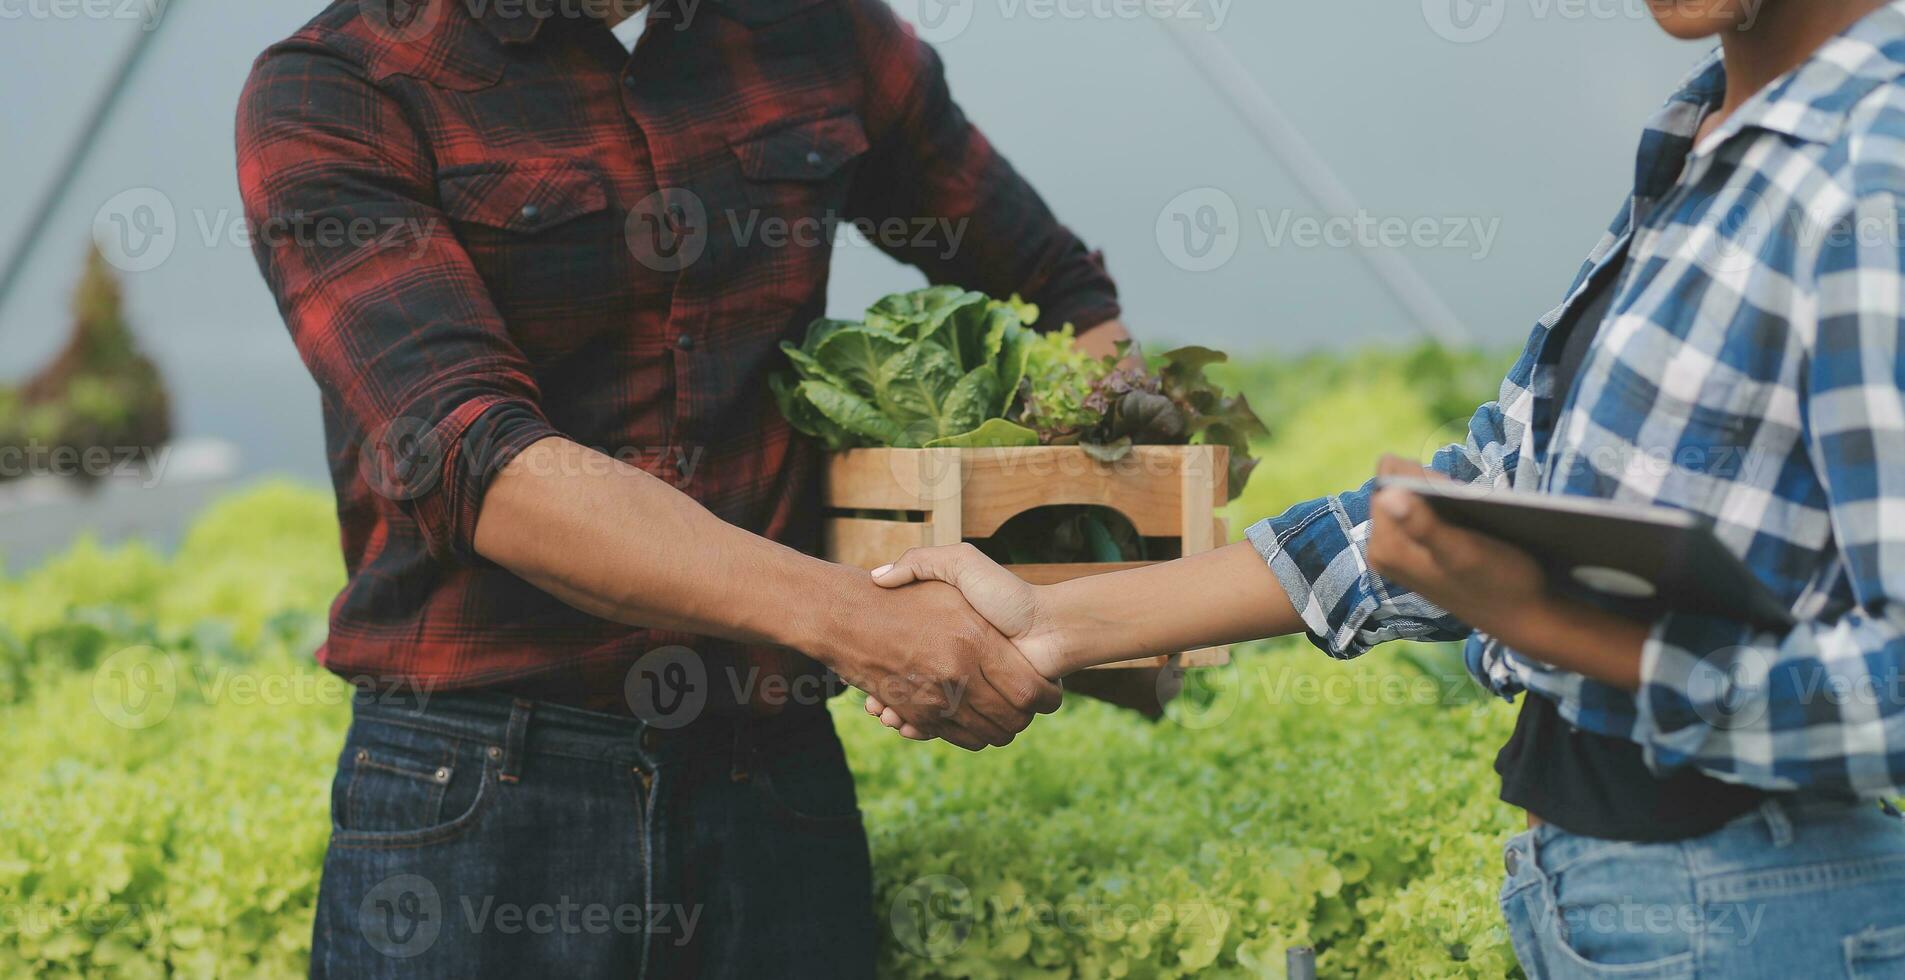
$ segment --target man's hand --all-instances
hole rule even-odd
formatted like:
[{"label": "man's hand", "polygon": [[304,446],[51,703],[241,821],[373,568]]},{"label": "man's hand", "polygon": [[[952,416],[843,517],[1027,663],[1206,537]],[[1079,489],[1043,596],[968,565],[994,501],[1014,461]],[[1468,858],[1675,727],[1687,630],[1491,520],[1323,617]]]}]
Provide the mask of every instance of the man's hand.
[{"label": "man's hand", "polygon": [[[970,543],[951,546],[908,550],[900,559],[873,572],[874,583],[900,594],[943,582],[959,590],[965,602],[1016,648],[1023,658],[1045,678],[1057,679],[1060,672],[1048,633],[1042,629],[1043,621],[1035,588],[989,559]],[[916,724],[909,724],[911,719],[873,689],[867,702],[867,711],[907,737],[922,740],[933,737],[931,732]]]},{"label": "man's hand", "polygon": [[869,693],[871,701],[916,739],[942,738],[969,750],[1006,745],[1039,714],[1057,710],[1062,690],[1043,675],[950,584],[921,581],[903,588],[883,589],[855,573],[856,586],[840,604],[833,636],[816,654],[847,682]]}]

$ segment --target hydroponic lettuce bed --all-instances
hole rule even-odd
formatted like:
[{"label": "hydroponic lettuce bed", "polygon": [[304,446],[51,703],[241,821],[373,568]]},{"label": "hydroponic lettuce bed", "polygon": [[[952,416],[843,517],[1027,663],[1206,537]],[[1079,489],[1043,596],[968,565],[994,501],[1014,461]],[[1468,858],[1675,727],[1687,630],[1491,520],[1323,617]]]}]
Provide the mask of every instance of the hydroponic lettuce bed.
[{"label": "hydroponic lettuce bed", "polygon": [[[1513,721],[1505,706],[1459,700],[1460,682],[1434,678],[1385,650],[1340,664],[1292,641],[1238,651],[1233,665],[1189,674],[1186,693],[1158,725],[1082,700],[1039,722],[1011,747],[977,755],[893,738],[846,697],[835,705],[874,848],[884,978],[1242,977],[1274,974],[1288,945],[1318,944],[1323,976],[1510,977],[1514,969],[1495,906],[1502,842],[1518,828],[1495,794],[1490,758]],[[340,686],[310,662],[342,572],[329,493],[277,485],[251,491],[208,512],[175,555],[80,545],[31,572],[0,581],[0,912],[0,976],[292,976],[304,972],[333,765],[348,714]],[[1414,352],[1225,366],[1225,376],[1278,422],[1278,434],[1254,450],[1270,460],[1226,511],[1233,529],[1304,497],[1361,482],[1381,451],[1417,454],[1456,402],[1485,398],[1507,360]],[[146,727],[115,725],[101,711],[103,665],[173,669],[175,699]]]}]

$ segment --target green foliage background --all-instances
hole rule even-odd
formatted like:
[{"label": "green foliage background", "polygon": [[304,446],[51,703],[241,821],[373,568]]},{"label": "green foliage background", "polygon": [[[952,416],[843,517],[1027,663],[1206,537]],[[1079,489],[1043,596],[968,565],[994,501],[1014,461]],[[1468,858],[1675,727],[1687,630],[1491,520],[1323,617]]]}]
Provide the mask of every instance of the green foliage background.
[{"label": "green foliage background", "polygon": [[[1515,830],[1514,815],[1497,801],[1489,760],[1512,724],[1511,711],[1414,667],[1422,651],[1385,650],[1343,665],[1292,639],[1241,651],[1232,667],[1196,675],[1165,721],[1152,725],[1098,704],[1073,702],[1009,748],[978,755],[904,742],[863,718],[853,697],[833,705],[859,781],[879,875],[883,976],[992,978],[1280,976],[1287,946],[1317,944],[1324,976],[1507,976],[1516,972],[1495,909],[1500,844]],[[326,793],[348,711],[344,686],[311,664],[328,600],[342,581],[327,494],[274,483],[253,489],[206,514],[175,556],[78,542],[66,555],[0,586],[0,976],[285,976],[302,974],[328,812]],[[1275,429],[1254,479],[1230,511],[1233,531],[1300,499],[1360,483],[1381,451],[1420,455],[1501,376],[1503,358],[1413,351],[1223,367]],[[906,910],[934,875],[957,881],[956,930],[919,932]],[[169,704],[128,717],[110,685],[129,671],[154,669],[175,677]]]}]

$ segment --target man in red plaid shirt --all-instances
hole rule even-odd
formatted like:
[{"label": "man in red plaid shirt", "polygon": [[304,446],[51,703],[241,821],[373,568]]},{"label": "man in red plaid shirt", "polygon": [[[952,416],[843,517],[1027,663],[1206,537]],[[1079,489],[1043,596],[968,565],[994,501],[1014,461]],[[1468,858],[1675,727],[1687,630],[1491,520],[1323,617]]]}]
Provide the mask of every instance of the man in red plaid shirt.
[{"label": "man in red plaid shirt", "polygon": [[338,773],[311,963],[314,976],[477,975],[561,966],[566,975],[871,976],[875,935],[867,851],[849,772],[822,703],[839,680],[880,694],[919,728],[973,750],[1006,743],[1060,695],[947,586],[881,590],[863,572],[816,560],[818,451],[778,417],[765,379],[824,306],[833,232],[846,221],[931,279],[1041,304],[1046,324],[1075,323],[1098,352],[1123,338],[1114,288],[1099,259],[1065,228],[952,102],[938,57],[875,0],[347,0],[259,58],[238,110],[238,171],[259,264],[321,393],[349,581],[334,605],[322,663],[362,685]]}]

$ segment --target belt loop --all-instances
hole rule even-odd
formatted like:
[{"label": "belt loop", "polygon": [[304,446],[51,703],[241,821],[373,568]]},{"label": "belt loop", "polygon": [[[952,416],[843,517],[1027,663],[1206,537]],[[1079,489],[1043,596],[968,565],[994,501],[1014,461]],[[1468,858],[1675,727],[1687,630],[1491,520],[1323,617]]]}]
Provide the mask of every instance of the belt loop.
[{"label": "belt loop", "polygon": [[1784,848],[1792,844],[1795,838],[1793,821],[1780,800],[1768,799],[1760,806],[1760,813],[1767,825],[1772,845],[1777,848]]},{"label": "belt loop", "polygon": [[525,748],[526,732],[533,709],[533,702],[517,698],[513,702],[507,726],[500,782],[519,783]]}]

